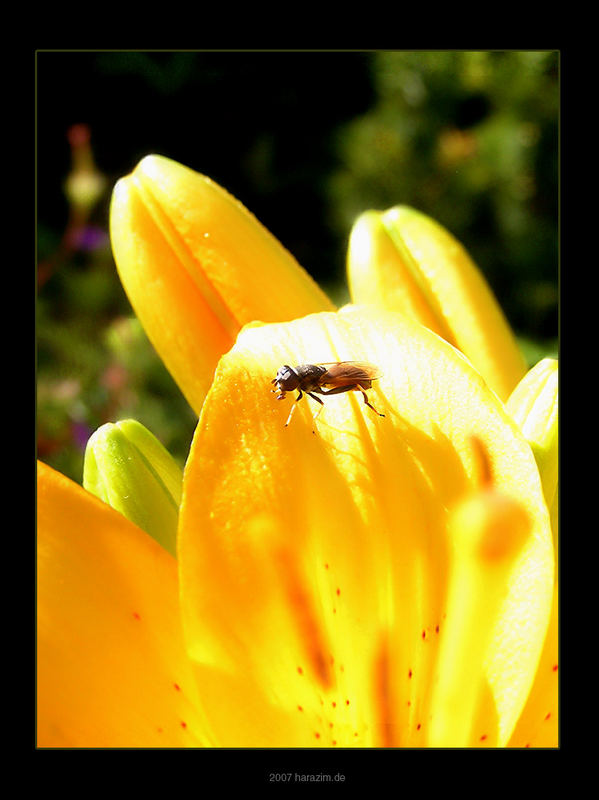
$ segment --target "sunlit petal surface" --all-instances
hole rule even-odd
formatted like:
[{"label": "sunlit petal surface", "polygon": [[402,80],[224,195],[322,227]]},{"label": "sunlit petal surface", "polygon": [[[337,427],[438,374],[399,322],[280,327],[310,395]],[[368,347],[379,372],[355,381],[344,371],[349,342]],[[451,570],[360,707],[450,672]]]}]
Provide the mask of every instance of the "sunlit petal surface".
[{"label": "sunlit petal surface", "polygon": [[[549,617],[553,582],[553,556],[548,516],[531,449],[494,394],[459,352],[430,331],[395,314],[349,309],[337,314],[317,314],[286,324],[246,326],[232,351],[222,358],[199,422],[185,474],[179,533],[179,554],[184,630],[213,744],[228,746],[424,746],[434,741],[432,721],[447,709],[435,708],[433,680],[450,663],[470,655],[451,650],[466,646],[459,636],[440,646],[451,627],[448,620],[451,581],[455,578],[447,523],[451,508],[476,488],[479,474],[472,436],[484,447],[496,488],[514,500],[531,524],[527,539],[492,596],[500,609],[491,628],[470,633],[485,640],[475,673],[480,688],[466,742],[463,724],[457,725],[453,744],[482,746],[506,744],[532,684]],[[378,416],[354,393],[325,398],[325,407],[314,426],[318,404],[305,396],[288,427],[284,427],[294,395],[278,403],[269,383],[281,365],[346,360],[367,360],[384,371],[367,395],[384,418]],[[477,602],[488,602],[483,590]]]},{"label": "sunlit petal surface", "polygon": [[40,462],[38,469],[37,640],[37,742],[40,747],[174,747],[202,746],[203,738],[197,713],[198,703],[195,683],[182,645],[175,559],[127,519],[60,474]]},{"label": "sunlit petal surface", "polygon": [[534,683],[525,706],[509,743],[510,747],[557,747],[559,740],[559,631],[558,623],[559,615],[559,599],[558,586],[556,582],[553,598],[551,616],[546,638]]}]

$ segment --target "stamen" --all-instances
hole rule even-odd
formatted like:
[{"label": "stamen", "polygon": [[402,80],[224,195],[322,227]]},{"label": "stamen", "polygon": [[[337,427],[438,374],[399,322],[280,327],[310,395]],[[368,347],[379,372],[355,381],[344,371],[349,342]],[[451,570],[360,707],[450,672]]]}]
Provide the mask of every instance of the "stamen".
[{"label": "stamen", "polygon": [[463,499],[451,513],[449,532],[453,548],[447,600],[447,615],[441,640],[431,708],[433,712],[428,744],[434,747],[465,747],[475,745],[473,725],[487,688],[485,658],[514,564],[529,533],[530,522],[524,508],[513,498],[490,485]]},{"label": "stamen", "polygon": [[467,438],[473,450],[476,463],[477,477],[477,485],[481,488],[492,486],[493,481],[492,468],[487,448],[481,439],[475,435],[471,435]]}]

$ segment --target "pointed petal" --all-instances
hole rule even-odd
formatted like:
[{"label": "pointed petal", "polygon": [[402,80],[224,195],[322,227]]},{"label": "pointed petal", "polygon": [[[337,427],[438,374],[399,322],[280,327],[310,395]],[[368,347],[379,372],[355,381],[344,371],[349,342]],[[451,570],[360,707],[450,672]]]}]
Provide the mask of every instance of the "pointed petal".
[{"label": "pointed petal", "polygon": [[559,453],[558,396],[559,385],[558,378],[558,362],[554,359],[546,358],[537,363],[518,384],[508,399],[506,408],[520,427],[527,440],[530,444],[536,459],[544,489],[547,504],[550,508],[557,490]]},{"label": "pointed petal", "polygon": [[348,256],[348,271],[353,302],[358,303],[373,303],[384,309],[402,311],[433,330],[462,351],[501,399],[505,400],[524,374],[526,366],[513,334],[498,304],[481,273],[460,243],[440,225],[425,215],[405,206],[398,206],[383,212],[368,212],[358,219],[352,231]]},{"label": "pointed petal", "polygon": [[121,280],[135,311],[151,341],[193,408],[199,412],[219,357],[231,347],[241,326],[253,320],[277,321],[332,307],[327,298],[309,276],[269,232],[234,198],[210,179],[168,159],[149,155],[141,161],[131,175],[118,181],[114,191],[111,208],[111,237],[115,259]]},{"label": "pointed petal", "polygon": [[[337,314],[318,314],[286,324],[245,327],[235,346],[221,361],[199,422],[186,469],[180,520],[180,575],[186,639],[198,678],[211,688],[201,699],[215,738],[227,746],[343,746],[423,745],[433,709],[431,685],[447,615],[448,558],[447,511],[479,478],[469,439],[473,434],[484,443],[499,488],[516,498],[531,521],[530,536],[506,577],[504,609],[511,619],[519,613],[517,633],[499,619],[492,630],[479,633],[491,642],[490,671],[499,709],[488,725],[510,732],[532,681],[549,615],[553,566],[548,516],[531,450],[495,396],[462,355],[437,336],[397,314],[349,309]],[[368,393],[371,404],[386,417],[378,417],[355,392],[329,397],[315,427],[312,420],[318,405],[307,397],[300,402],[289,428],[284,426],[293,397],[276,403],[270,383],[280,365],[340,360],[367,360],[384,371]],[[509,670],[504,683],[492,657],[499,649]],[[504,698],[509,687],[515,700]]]},{"label": "pointed petal", "polygon": [[181,639],[176,562],[164,549],[124,517],[54,470],[39,462],[38,466],[37,647],[37,671],[38,747],[173,747],[200,746],[203,740],[198,716],[196,690]]}]

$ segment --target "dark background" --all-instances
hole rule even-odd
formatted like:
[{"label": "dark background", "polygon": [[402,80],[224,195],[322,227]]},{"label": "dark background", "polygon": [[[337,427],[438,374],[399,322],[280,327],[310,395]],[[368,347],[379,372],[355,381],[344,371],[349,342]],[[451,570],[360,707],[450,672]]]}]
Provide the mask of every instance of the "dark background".
[{"label": "dark background", "polygon": [[[510,321],[531,364],[546,354],[555,355],[557,344],[559,54],[553,51],[201,52],[44,52],[36,53],[38,272],[37,328],[38,384],[38,456],[80,481],[83,449],[88,435],[103,422],[134,416],[152,430],[182,463],[196,422],[135,320],[116,275],[106,235],[111,186],[149,152],[168,156],[216,180],[245,204],[268,227],[339,304],[346,302],[345,255],[352,222],[361,211],[407,203],[433,216],[462,241],[488,279]],[[90,134],[93,157],[105,184],[75,242],[72,236],[75,201],[64,188],[73,163],[69,131],[81,124]]]}]

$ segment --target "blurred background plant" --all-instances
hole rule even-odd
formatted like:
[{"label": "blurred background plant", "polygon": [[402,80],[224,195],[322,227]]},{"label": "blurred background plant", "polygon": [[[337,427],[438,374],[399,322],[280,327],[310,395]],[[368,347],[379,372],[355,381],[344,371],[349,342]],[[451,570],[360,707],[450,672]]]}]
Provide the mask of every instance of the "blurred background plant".
[{"label": "blurred background plant", "polygon": [[402,202],[431,215],[461,240],[486,276],[516,332],[529,363],[557,353],[558,297],[558,166],[559,54],[554,51],[210,52],[43,52],[37,52],[37,210],[38,232],[37,359],[37,428],[39,457],[80,483],[85,442],[94,429],[108,421],[134,417],[148,427],[183,465],[196,420],[135,319],[117,277],[108,240],[108,207],[113,183],[150,152],[165,155],[213,178],[240,199],[280,240],[339,304],[348,301],[344,257],[354,217],[368,208],[383,209]]}]

